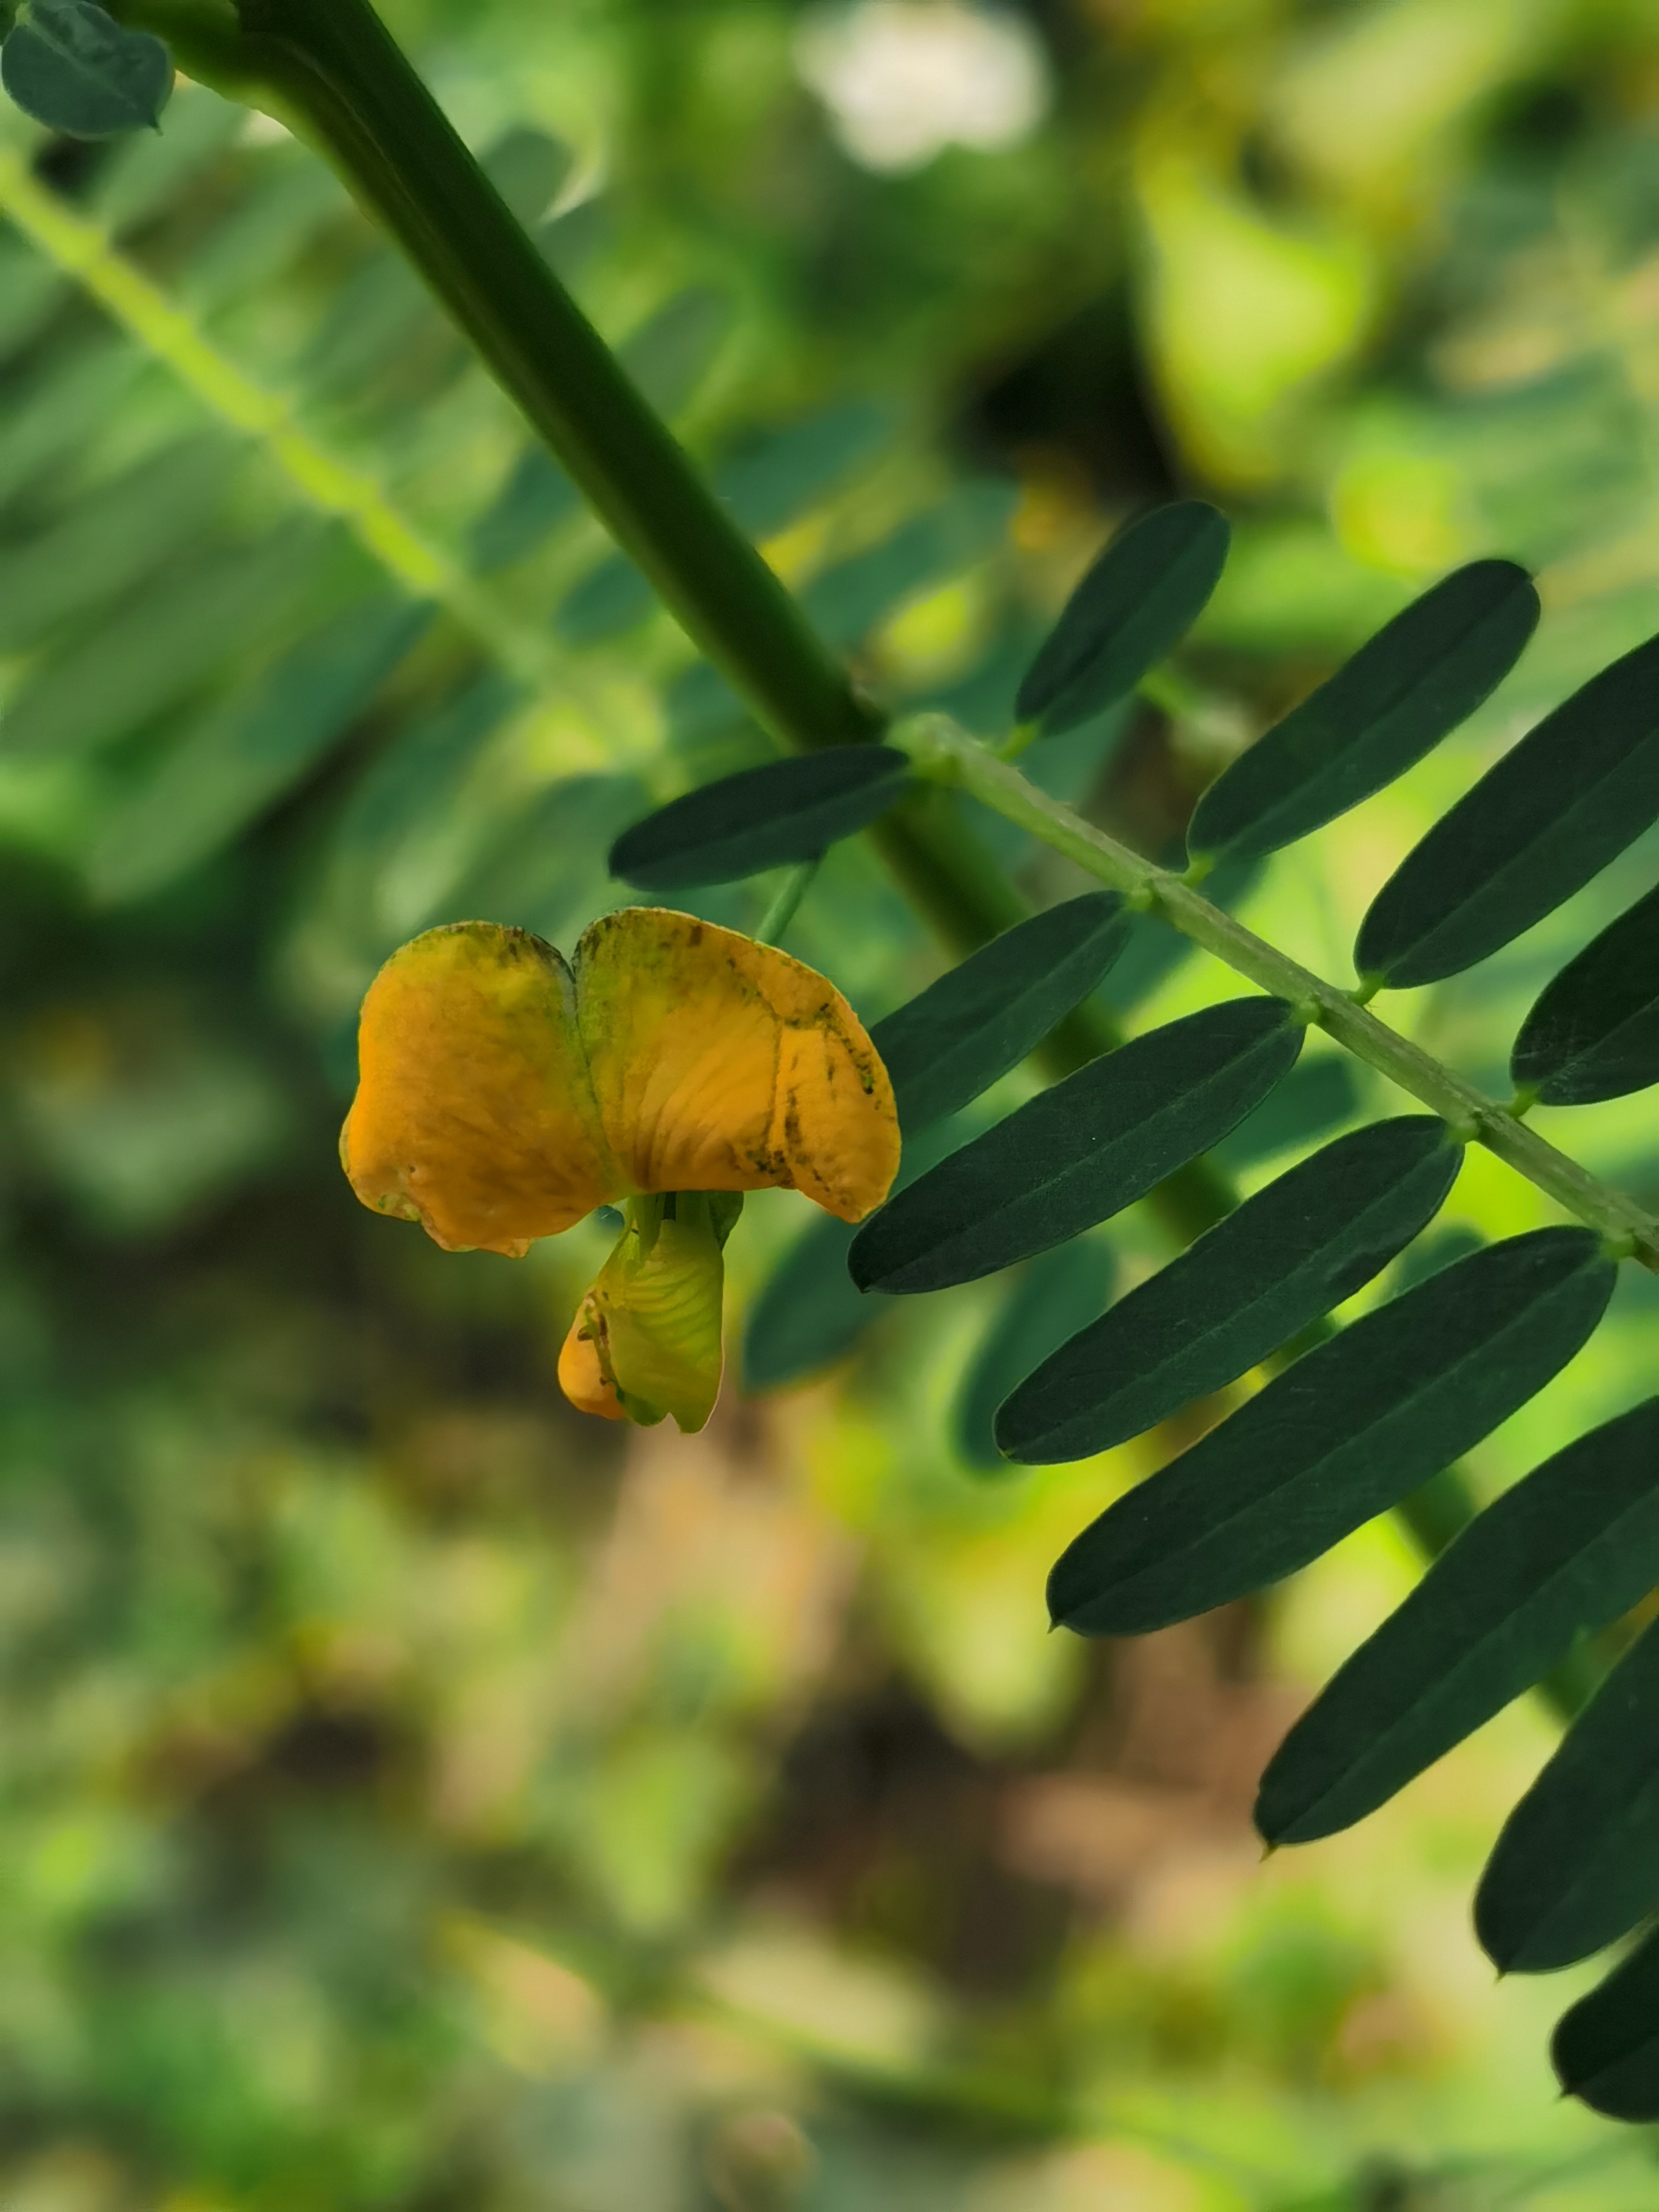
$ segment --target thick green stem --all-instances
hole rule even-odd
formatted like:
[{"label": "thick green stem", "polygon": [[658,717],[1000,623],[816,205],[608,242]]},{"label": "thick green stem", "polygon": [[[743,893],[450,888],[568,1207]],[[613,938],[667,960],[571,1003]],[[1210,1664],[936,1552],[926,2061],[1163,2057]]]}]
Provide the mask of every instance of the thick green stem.
[{"label": "thick green stem", "polygon": [[926,775],[956,786],[1064,854],[1101,881],[1133,896],[1258,987],[1302,1008],[1339,1043],[1442,1117],[1467,1140],[1480,1142],[1577,1219],[1605,1236],[1614,1250],[1659,1272],[1659,1224],[1626,1196],[1608,1188],[1474,1085],[1379,1020],[1347,992],[1318,977],[1206,900],[1188,881],[1145,860],[1030,784],[1018,771],[939,716],[922,716],[891,732],[889,741],[909,751]]}]

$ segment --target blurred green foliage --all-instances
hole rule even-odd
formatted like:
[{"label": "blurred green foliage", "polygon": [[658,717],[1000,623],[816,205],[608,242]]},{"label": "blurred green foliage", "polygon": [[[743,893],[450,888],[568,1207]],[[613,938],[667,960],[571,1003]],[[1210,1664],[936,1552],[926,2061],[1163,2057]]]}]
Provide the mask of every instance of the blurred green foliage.
[{"label": "blurred green foliage", "polygon": [[[0,187],[0,947],[7,1047],[1,1117],[0,2201],[21,2212],[671,2212],[717,2205],[1161,2212],[1638,2212],[1655,2200],[1651,2144],[1553,2102],[1540,2046],[1560,1990],[1490,1990],[1463,1921],[1468,1882],[1547,1731],[1516,1710],[1357,1833],[1257,1868],[1246,1818],[1257,1771],[1301,1696],[1410,1582],[1395,1537],[1367,1530],[1276,1599],[1104,1653],[1042,1635],[1042,1570],[1145,1452],[987,1483],[959,1381],[1006,1293],[994,1283],[881,1314],[823,1382],[725,1408],[704,1438],[618,1436],[563,1407],[552,1358],[604,1239],[585,1225],[520,1264],[448,1255],[354,1206],[332,1161],[358,996],[385,954],[427,924],[482,912],[562,941],[618,896],[603,854],[645,805],[767,751],[386,247],[305,149],[196,86],[180,86],[159,133],[88,149],[4,117]],[[1372,888],[1486,757],[1652,623],[1659,359],[1659,35],[1637,0],[1048,0],[992,24],[963,9],[866,0],[863,94],[822,58],[848,26],[772,0],[401,0],[386,13],[592,314],[869,684],[998,732],[1032,645],[1110,525],[1174,489],[1223,504],[1237,537],[1221,590],[1151,703],[1040,746],[1031,770],[1151,853],[1171,847],[1204,778],[1408,597],[1456,561],[1499,552],[1540,568],[1546,618],[1519,670],[1443,756],[1231,895],[1328,971]],[[1418,1006],[1419,1032],[1473,1073],[1491,1070],[1544,976],[1652,877],[1651,838],[1549,923]],[[869,853],[840,849],[789,939],[873,1018],[937,971],[939,958]],[[1492,1488],[1649,1387],[1654,1307],[1636,1285],[1589,1353],[1475,1457]],[[1377,1102],[1314,1059],[1228,1149],[1246,1183]],[[1127,953],[1106,994],[1139,1027],[1231,988],[1161,939]],[[1640,1098],[1579,1112],[1575,1148],[1651,1198],[1659,1161]],[[1444,1233],[1493,1237],[1541,1219],[1528,1189],[1472,1161]],[[786,1196],[751,1202],[730,1255],[740,1302],[806,1226]],[[991,822],[983,835],[1037,896],[1082,886]],[[1044,112],[998,110],[1013,38]],[[752,927],[765,884],[711,892],[699,911]],[[1113,1238],[1125,1280],[1164,1249],[1133,1218]]]}]

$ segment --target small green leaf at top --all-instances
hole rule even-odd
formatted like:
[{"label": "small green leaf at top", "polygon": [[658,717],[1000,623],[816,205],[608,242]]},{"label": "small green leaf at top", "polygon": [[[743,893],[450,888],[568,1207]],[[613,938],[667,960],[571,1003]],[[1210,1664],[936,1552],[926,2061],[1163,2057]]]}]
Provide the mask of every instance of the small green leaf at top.
[{"label": "small green leaf at top", "polygon": [[1511,1079],[1548,1105],[1587,1103],[1625,1096],[1659,1082],[1659,889],[1653,890],[1611,924],[1547,985],[1525,1018],[1511,1055]]},{"label": "small green leaf at top", "polygon": [[1554,1454],[1478,1515],[1431,1566],[1420,1583],[1349,1658],[1291,1730],[1263,1774],[1255,1814],[1258,1830],[1270,1844],[1312,1841],[1362,1820],[1564,1659],[1579,1635],[1605,1628],[1659,1584],[1659,1398],[1650,1398]]},{"label": "small green leaf at top", "polygon": [[1334,1141],[1260,1191],[1046,1360],[1014,1390],[996,1419],[996,1442],[1006,1457],[1026,1464],[1084,1458],[1125,1442],[1237,1379],[1374,1277],[1421,1230],[1443,1201],[1461,1165],[1462,1153],[1437,1117],[1414,1116],[1381,1121]]},{"label": "small green leaf at top", "polygon": [[1127,695],[1185,633],[1209,599],[1225,565],[1230,526],[1218,511],[1204,502],[1187,500],[1156,509],[1115,537],[1078,585],[1018,688],[1015,720],[1051,737],[1081,723]]},{"label": "small green leaf at top", "polygon": [[1531,1398],[1586,1341],[1605,1310],[1617,1274],[1597,1236],[1583,1229],[1540,1229],[1488,1247],[1364,1317],[1304,1357],[1170,1465],[1110,1507],[1068,1546],[1049,1577],[1048,1601],[1054,1623],[1087,1635],[1139,1634],[1193,1617],[1283,1579],[1431,1479]]},{"label": "small green leaf at top", "polygon": [[873,1027],[870,1036],[892,1079],[901,1125],[907,1135],[968,1103],[1029,1054],[1048,1033],[1101,981],[1128,939],[1128,919],[1121,896],[1113,891],[1088,892],[1030,917],[1004,932]]},{"label": "small green leaf at top", "polygon": [[1394,618],[1327,681],[1229,766],[1199,799],[1187,837],[1190,853],[1208,858],[1265,856],[1310,834],[1395,781],[1473,713],[1513,665],[1536,627],[1539,596],[1527,572],[1506,560],[1483,560],[1455,571]]},{"label": "small green leaf at top", "polygon": [[1118,1212],[1226,1133],[1290,1071],[1302,1046],[1304,1029],[1293,1007],[1273,997],[1252,997],[1223,1002],[1148,1033],[1101,1057],[1036,1097],[892,1199],[860,1227],[848,1257],[854,1279],[862,1288],[915,1294],[971,1280],[1047,1250]]},{"label": "small green leaf at top", "polygon": [[1462,971],[1509,943],[1583,886],[1659,817],[1659,641],[1656,636],[1609,665],[1528,732],[1414,847],[1375,898],[1361,925],[1353,957],[1360,976],[1393,988],[1426,984]]},{"label": "small green leaf at top", "polygon": [[1659,1930],[1655,1930],[1613,1968],[1612,1973],[1561,2017],[1552,2041],[1552,2059],[1564,2091],[1608,2118],[1633,2123],[1659,2121]]},{"label": "small green leaf at top", "polygon": [[997,1443],[994,1421],[1000,1401],[1076,1332],[1099,1314],[1111,1294],[1116,1262],[1110,1246],[1100,1237],[1082,1237],[1037,1258],[1019,1272],[966,1370],[956,1401],[952,1424],[957,1452],[964,1464],[980,1473],[1009,1474],[1014,1470]]},{"label": "small green leaf at top", "polygon": [[1476,1892],[1474,1917],[1477,1936],[1499,1971],[1547,1972],[1573,1964],[1626,1935],[1659,1905],[1659,1625],[1647,1629],[1607,1677],[1504,1824]]},{"label": "small green leaf at top", "polygon": [[872,823],[902,795],[912,778],[909,758],[890,747],[869,744],[836,747],[743,770],[678,798],[623,833],[611,850],[611,873],[648,890],[666,891],[729,882],[772,867],[815,859],[834,843]]},{"label": "small green leaf at top", "polygon": [[93,0],[27,0],[0,50],[0,83],[19,108],[47,128],[73,137],[94,140],[157,125],[173,87],[171,56],[161,40],[146,33],[128,31]]}]

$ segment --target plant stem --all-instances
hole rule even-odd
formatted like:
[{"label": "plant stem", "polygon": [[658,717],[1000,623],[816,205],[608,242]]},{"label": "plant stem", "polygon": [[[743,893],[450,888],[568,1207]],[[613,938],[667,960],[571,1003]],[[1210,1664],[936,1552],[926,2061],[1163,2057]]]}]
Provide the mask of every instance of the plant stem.
[{"label": "plant stem", "polygon": [[1615,1252],[1659,1273],[1659,1224],[1633,1202],[1603,1184],[1499,1104],[1356,1003],[1351,994],[1311,973],[1209,902],[1184,878],[1149,862],[1038,789],[1013,767],[969,738],[943,715],[921,715],[896,727],[887,741],[909,752],[925,775],[960,788],[1164,919],[1247,980],[1297,1006],[1340,1044],[1440,1115],[1466,1140],[1480,1142],[1574,1217],[1606,1237]]}]

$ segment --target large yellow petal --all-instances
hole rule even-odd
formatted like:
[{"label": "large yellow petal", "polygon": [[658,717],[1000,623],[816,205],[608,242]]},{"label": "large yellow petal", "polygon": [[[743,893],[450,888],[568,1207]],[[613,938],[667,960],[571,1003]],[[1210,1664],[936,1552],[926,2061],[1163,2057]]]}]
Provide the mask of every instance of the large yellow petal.
[{"label": "large yellow petal", "polygon": [[635,1188],[645,1192],[796,1188],[842,1219],[859,1220],[885,1196],[899,1164],[899,1131],[890,1080],[866,1034],[842,996],[820,975],[779,951],[680,913],[634,908],[604,917],[585,933],[574,954],[578,1018],[606,1141]]},{"label": "large yellow petal", "polygon": [[565,1230],[624,1188],[617,1164],[604,1143],[576,1027],[571,975],[557,952],[526,931],[471,921],[429,931],[404,947],[380,970],[366,997],[360,1022],[360,1086],[342,1136],[342,1158],[354,1188],[366,1206],[420,1221],[441,1246],[521,1255],[532,1240]]},{"label": "large yellow petal", "polygon": [[614,1419],[619,1413],[647,1426],[671,1413],[688,1433],[703,1427],[718,1397],[722,1370],[723,1237],[730,1218],[720,1200],[693,1191],[630,1200],[625,1230],[579,1312],[559,1360],[559,1380],[568,1397],[582,1409]]}]

